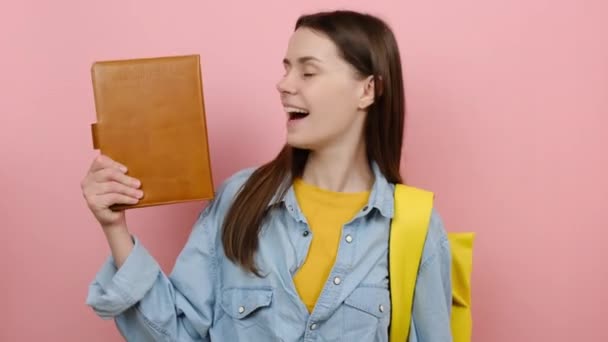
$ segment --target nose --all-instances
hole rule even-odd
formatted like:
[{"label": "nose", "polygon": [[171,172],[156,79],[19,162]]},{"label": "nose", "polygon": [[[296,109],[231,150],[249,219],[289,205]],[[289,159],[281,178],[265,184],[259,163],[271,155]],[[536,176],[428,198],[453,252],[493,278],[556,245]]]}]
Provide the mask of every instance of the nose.
[{"label": "nose", "polygon": [[294,83],[290,78],[290,74],[288,73],[285,75],[277,82],[276,87],[280,94],[282,95],[291,94],[295,94],[296,92],[296,87]]}]

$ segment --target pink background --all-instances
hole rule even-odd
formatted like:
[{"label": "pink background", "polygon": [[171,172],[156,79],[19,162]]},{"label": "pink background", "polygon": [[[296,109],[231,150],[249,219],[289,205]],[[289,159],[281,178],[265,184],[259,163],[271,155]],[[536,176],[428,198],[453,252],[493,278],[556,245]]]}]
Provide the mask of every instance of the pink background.
[{"label": "pink background", "polygon": [[[4,1],[0,6],[0,179],[3,246],[0,250],[3,271],[0,281],[0,341],[120,341],[113,322],[100,320],[84,303],[88,285],[109,251],[101,232],[82,200],[79,183],[96,153],[91,147],[89,126],[95,119],[89,69],[94,60],[201,53],[213,166],[217,184],[240,168],[261,163],[276,154],[284,139],[284,119],[274,85],[282,73],[281,60],[295,20],[303,12],[341,7],[368,10],[387,18],[396,31],[405,64],[409,113],[405,170],[411,184],[435,190],[439,208],[450,231],[477,231],[473,282],[474,341],[607,341],[608,275],[605,226],[608,203],[608,138],[602,134],[608,124],[608,3],[604,1],[493,0],[379,1],[236,2],[168,1]],[[202,202],[137,210],[128,214],[132,229],[168,271],[183,244]]]}]

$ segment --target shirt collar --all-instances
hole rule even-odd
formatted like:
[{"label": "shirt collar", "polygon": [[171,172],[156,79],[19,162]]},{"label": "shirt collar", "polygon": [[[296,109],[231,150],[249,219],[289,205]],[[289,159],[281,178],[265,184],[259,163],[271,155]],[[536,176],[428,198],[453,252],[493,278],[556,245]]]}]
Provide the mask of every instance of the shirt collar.
[{"label": "shirt collar", "polygon": [[[388,218],[393,218],[394,212],[394,184],[389,183],[385,176],[382,173],[376,162],[372,162],[371,165],[372,171],[374,175],[374,180],[367,205],[362,209],[361,215],[365,215],[374,208],[378,210],[380,214]],[[285,195],[280,199],[277,193],[269,203],[269,206],[273,206],[277,204],[284,203],[287,209],[298,219],[303,221],[304,217],[298,206],[293,186],[291,183]]]}]

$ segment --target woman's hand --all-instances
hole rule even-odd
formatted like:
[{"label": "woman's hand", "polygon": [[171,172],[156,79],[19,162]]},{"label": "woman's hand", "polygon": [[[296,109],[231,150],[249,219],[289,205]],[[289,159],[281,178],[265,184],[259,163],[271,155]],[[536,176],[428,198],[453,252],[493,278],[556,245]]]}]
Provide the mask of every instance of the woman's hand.
[{"label": "woman's hand", "polygon": [[119,226],[126,226],[124,211],[114,211],[109,208],[115,204],[136,204],[143,195],[143,191],[139,189],[141,185],[140,181],[132,177],[126,175],[127,167],[119,163],[104,155],[99,155],[92,163],[88,172],[81,183],[82,192],[89,208],[104,229]]}]

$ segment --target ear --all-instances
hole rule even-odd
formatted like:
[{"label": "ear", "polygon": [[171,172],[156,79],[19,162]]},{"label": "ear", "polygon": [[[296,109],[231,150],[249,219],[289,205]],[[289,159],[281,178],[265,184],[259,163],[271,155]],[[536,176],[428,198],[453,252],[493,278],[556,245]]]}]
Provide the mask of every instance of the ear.
[{"label": "ear", "polygon": [[378,84],[375,83],[377,78],[372,75],[363,80],[363,88],[358,107],[361,109],[365,109],[375,102],[376,87],[380,87],[378,90],[381,91],[381,79],[378,77]]}]

